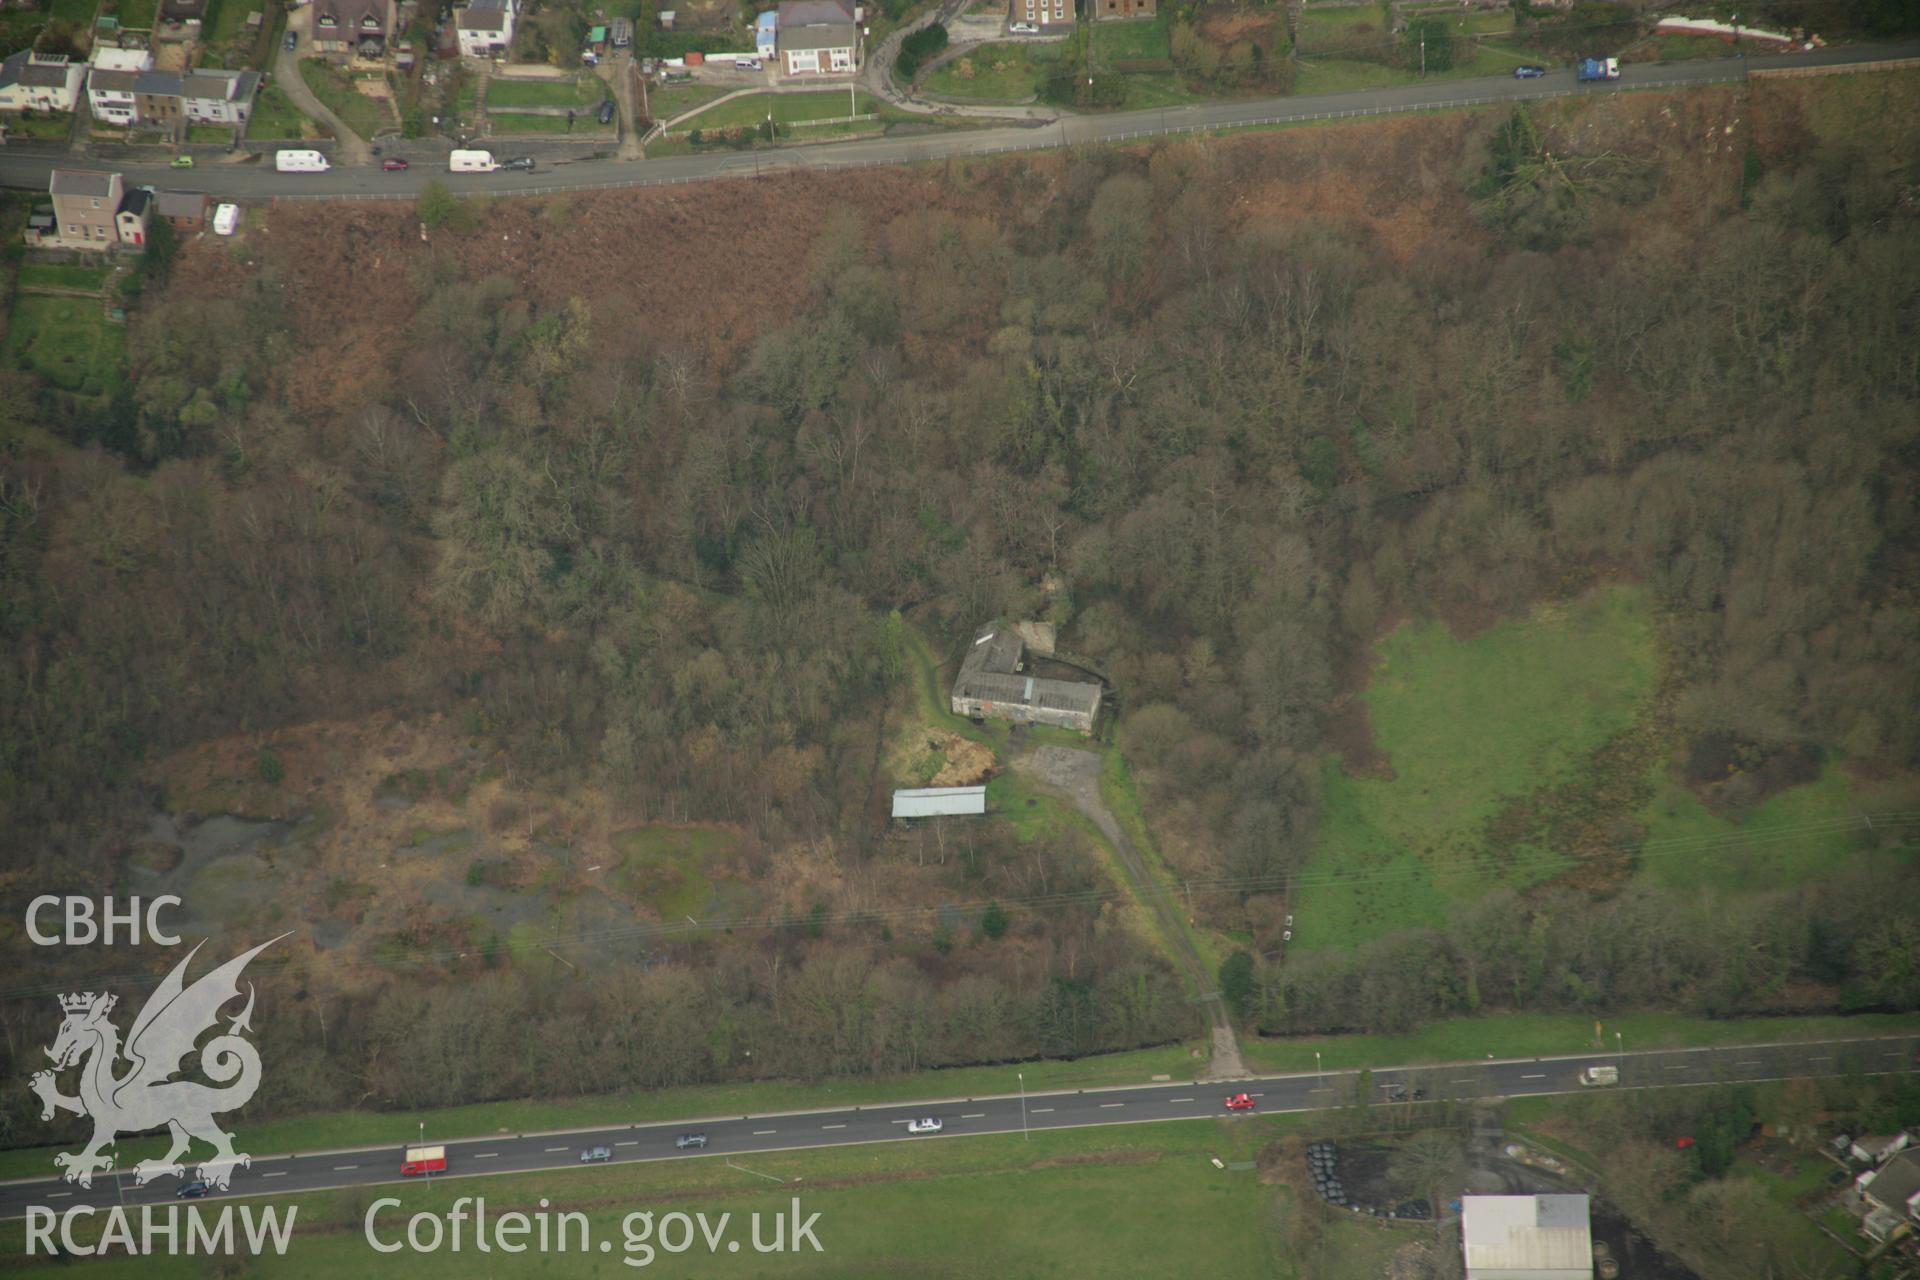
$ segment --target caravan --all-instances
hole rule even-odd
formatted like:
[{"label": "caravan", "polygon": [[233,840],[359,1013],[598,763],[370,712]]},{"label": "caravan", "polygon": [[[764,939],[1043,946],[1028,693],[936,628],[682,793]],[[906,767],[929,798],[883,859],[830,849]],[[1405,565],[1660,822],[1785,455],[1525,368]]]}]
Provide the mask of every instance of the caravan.
[{"label": "caravan", "polygon": [[277,171],[285,173],[315,173],[327,171],[330,167],[328,160],[323,154],[315,150],[282,150],[275,153],[275,166]]},{"label": "caravan", "polygon": [[454,150],[449,155],[450,171],[456,173],[486,173],[493,172],[499,167],[491,152],[483,150]]}]

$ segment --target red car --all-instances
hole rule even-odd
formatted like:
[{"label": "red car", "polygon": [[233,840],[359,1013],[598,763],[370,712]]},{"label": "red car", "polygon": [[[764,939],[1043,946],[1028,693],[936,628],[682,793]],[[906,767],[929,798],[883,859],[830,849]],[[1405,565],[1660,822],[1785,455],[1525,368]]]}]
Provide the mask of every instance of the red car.
[{"label": "red car", "polygon": [[400,158],[388,158],[383,160],[382,167],[383,171],[403,171],[409,169],[409,164],[407,160]]},{"label": "red car", "polygon": [[1255,1107],[1255,1100],[1246,1093],[1238,1093],[1227,1097],[1224,1101],[1225,1107],[1231,1111],[1252,1111]]}]

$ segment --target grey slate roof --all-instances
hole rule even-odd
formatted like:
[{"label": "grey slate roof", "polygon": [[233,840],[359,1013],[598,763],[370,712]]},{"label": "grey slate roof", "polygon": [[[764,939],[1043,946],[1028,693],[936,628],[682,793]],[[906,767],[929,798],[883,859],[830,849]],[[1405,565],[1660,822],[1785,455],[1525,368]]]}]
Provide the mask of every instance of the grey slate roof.
[{"label": "grey slate roof", "polygon": [[144,94],[160,96],[180,96],[181,78],[176,72],[153,70],[135,73],[134,92]]},{"label": "grey slate roof", "polygon": [[856,40],[852,11],[833,0],[786,0],[778,9],[777,46],[782,50],[808,50],[854,46]]},{"label": "grey slate roof", "polygon": [[22,50],[0,62],[0,89],[19,84],[37,87],[54,88],[64,87],[67,82],[69,67],[64,63],[49,64],[33,61],[31,50]]},{"label": "grey slate roof", "polygon": [[118,70],[96,70],[89,73],[88,88],[102,92],[134,93],[136,88],[136,82],[140,73]]},{"label": "grey slate roof", "polygon": [[1871,1198],[1898,1213],[1914,1195],[1920,1195],[1920,1153],[1910,1150],[1897,1155],[1878,1171],[1873,1179],[1864,1189]]},{"label": "grey slate roof", "polygon": [[51,181],[51,193],[60,196],[103,198],[110,197],[114,175],[108,172],[92,171],[54,170]]},{"label": "grey slate roof", "polygon": [[953,687],[953,697],[1090,714],[1097,708],[1102,691],[1098,684],[1028,676],[1018,672],[1025,644],[1010,625],[999,621],[983,629],[963,659]]},{"label": "grey slate roof", "polygon": [[156,211],[160,216],[168,218],[196,218],[204,216],[207,199],[206,194],[174,191],[161,191],[156,200]]},{"label": "grey slate roof", "polygon": [[461,30],[494,31],[504,30],[506,23],[506,0],[474,0],[466,8],[460,11],[456,18],[456,26]]}]

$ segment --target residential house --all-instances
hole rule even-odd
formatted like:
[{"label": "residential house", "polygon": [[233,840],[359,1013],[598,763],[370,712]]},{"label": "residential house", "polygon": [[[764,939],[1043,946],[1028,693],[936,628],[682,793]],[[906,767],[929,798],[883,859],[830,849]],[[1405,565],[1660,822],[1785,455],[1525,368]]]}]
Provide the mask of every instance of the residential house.
[{"label": "residential house", "polygon": [[315,50],[322,53],[355,53],[370,57],[382,56],[392,23],[389,0],[315,0],[313,7],[312,43]]},{"label": "residential house", "polygon": [[1581,1195],[1466,1196],[1462,1197],[1462,1241],[1466,1280],[1594,1280],[1589,1197]]},{"label": "residential house", "polygon": [[1879,1165],[1910,1146],[1910,1135],[1904,1131],[1890,1135],[1866,1136],[1855,1139],[1849,1149],[1849,1154],[1854,1161],[1868,1165]]},{"label": "residential house", "polygon": [[203,68],[180,78],[180,94],[183,114],[189,122],[244,126],[249,117],[253,101],[260,88],[261,77],[259,72]]},{"label": "residential house", "polygon": [[56,169],[51,176],[50,191],[58,227],[58,243],[64,247],[106,250],[118,242],[116,218],[124,192],[119,173]]},{"label": "residential house", "polygon": [[474,0],[455,16],[461,55],[474,58],[495,58],[504,56],[513,39],[517,14],[512,0]]},{"label": "residential house", "polygon": [[1091,735],[1098,717],[1104,687],[1099,683],[1035,675],[1024,658],[1030,646],[1036,657],[1048,657],[1053,651],[1051,626],[997,622],[989,625],[978,635],[962,661],[951,693],[951,708],[956,715],[1055,725]]},{"label": "residential house", "polygon": [[[1023,23],[1039,27],[1044,31],[1069,29],[1077,19],[1073,0],[1008,0],[1008,23]],[[1090,5],[1098,6],[1107,4],[1111,0],[1088,0]],[[1144,0],[1151,12],[1153,0]],[[1121,0],[1121,2],[1131,4],[1135,0]]]},{"label": "residential house", "polygon": [[207,197],[204,193],[191,192],[161,191],[155,201],[155,215],[167,221],[177,233],[188,234],[197,232],[205,225]]},{"label": "residential house", "polygon": [[768,10],[757,14],[754,27],[756,56],[768,62],[775,62],[778,58],[778,10]]},{"label": "residential house", "polygon": [[68,113],[75,108],[85,68],[83,64],[71,62],[65,55],[45,55],[23,49],[0,62],[0,112],[32,110]]},{"label": "residential house", "polygon": [[1089,0],[1091,17],[1097,21],[1132,19],[1136,18],[1151,19],[1156,15],[1156,0]]},{"label": "residential house", "polygon": [[145,246],[153,208],[153,195],[147,188],[135,187],[125,191],[118,207],[115,220],[118,237],[123,245],[139,248]]},{"label": "residential house", "polygon": [[95,121],[123,127],[129,126],[136,122],[138,114],[135,86],[141,73],[136,71],[95,69],[88,75],[87,86],[90,112]]},{"label": "residential house", "polygon": [[786,0],[778,8],[777,48],[787,75],[824,74],[852,74],[856,68],[857,30],[852,8],[835,0]]},{"label": "residential house", "polygon": [[1867,1234],[1877,1240],[1885,1241],[1902,1228],[1911,1233],[1920,1222],[1920,1151],[1907,1150],[1893,1157],[1878,1169],[1862,1176],[1860,1183],[1862,1206],[1867,1210],[1862,1225]]}]

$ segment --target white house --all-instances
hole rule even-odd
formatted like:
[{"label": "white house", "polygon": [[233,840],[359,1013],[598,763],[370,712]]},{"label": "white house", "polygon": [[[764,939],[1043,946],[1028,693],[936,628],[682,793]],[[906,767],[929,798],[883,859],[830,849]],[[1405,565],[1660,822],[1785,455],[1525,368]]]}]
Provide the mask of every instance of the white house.
[{"label": "white house", "polygon": [[146,49],[132,50],[97,46],[93,53],[87,85],[90,112],[94,119],[117,126],[129,126],[137,119],[137,105],[134,88],[138,74],[152,70],[154,59]]},{"label": "white house", "polygon": [[67,112],[74,110],[85,71],[84,64],[72,63],[63,55],[44,55],[23,49],[0,62],[0,111],[38,110]]},{"label": "white house", "polygon": [[514,37],[517,15],[514,0],[474,0],[455,16],[461,56],[477,58],[493,58],[505,55]]},{"label": "white house", "polygon": [[779,6],[776,41],[785,75],[824,74],[851,74],[856,67],[857,27],[852,8],[835,0],[787,0]]},{"label": "white house", "polygon": [[1594,1273],[1588,1197],[1584,1195],[1467,1196],[1462,1197],[1462,1238],[1466,1280],[1593,1280]]},{"label": "white house", "polygon": [[180,93],[183,113],[190,122],[235,125],[245,125],[262,78],[258,72],[203,68],[181,78]]}]

